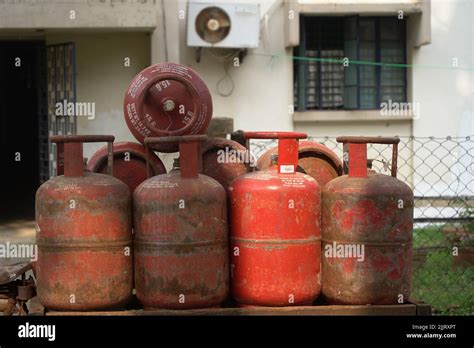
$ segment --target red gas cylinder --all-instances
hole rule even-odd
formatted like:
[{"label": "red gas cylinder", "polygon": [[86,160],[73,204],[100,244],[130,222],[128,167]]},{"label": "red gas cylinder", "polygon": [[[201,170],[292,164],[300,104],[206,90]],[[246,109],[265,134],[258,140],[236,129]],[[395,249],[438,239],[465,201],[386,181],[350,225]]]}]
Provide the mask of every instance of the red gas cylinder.
[{"label": "red gas cylinder", "polygon": [[131,222],[131,196],[126,185],[110,175],[84,172],[82,142],[108,142],[109,156],[109,174],[112,174],[112,147],[114,136],[96,136],[67,135],[65,136],[52,136],[50,141],[62,145],[64,152],[64,175],[55,177],[42,184],[36,193],[36,212],[38,259],[36,268],[38,295],[42,305],[48,309],[82,311],[120,307],[129,301],[132,293],[133,272]]},{"label": "red gas cylinder", "polygon": [[316,180],[307,175],[296,172],[298,157],[298,139],[306,138],[306,134],[289,132],[245,132],[243,136],[247,139],[279,139],[278,150],[278,159],[267,169],[246,174],[234,180],[229,188],[231,197],[232,210],[231,223],[231,283],[233,297],[240,305],[267,306],[310,305],[321,291],[320,268],[320,187]]},{"label": "red gas cylinder", "polygon": [[[342,174],[342,163],[335,153],[323,144],[313,141],[299,141],[298,160],[298,166],[307,174],[317,180],[322,188],[326,183]],[[268,150],[258,159],[257,166],[260,171],[269,167],[271,163],[271,155],[278,152],[277,146]]]},{"label": "red gas cylinder", "polygon": [[209,138],[202,146],[202,173],[215,179],[228,191],[231,182],[238,177],[249,172],[251,164],[249,158],[247,158],[249,153],[245,147],[234,141],[222,138]]},{"label": "red gas cylinder", "polygon": [[180,157],[170,173],[152,177],[138,186],[134,193],[134,214],[135,280],[137,297],[145,309],[158,308],[181,309],[198,308],[218,306],[227,296],[229,288],[227,211],[225,190],[215,179],[197,173],[201,156],[199,145],[206,137],[202,135],[189,136],[154,138],[146,138],[144,142],[148,145],[168,142],[179,143]]},{"label": "red gas cylinder", "polygon": [[[173,63],[160,63],[142,70],[132,81],[127,90],[124,101],[124,111],[126,122],[132,133],[139,142],[144,143],[145,137],[150,136],[160,137],[199,134],[205,133],[212,116],[212,102],[210,93],[206,85],[196,72],[185,66]],[[177,152],[178,144],[164,143],[155,145],[160,152]]]},{"label": "red gas cylinder", "polygon": [[[414,203],[412,190],[404,183],[396,179],[397,167],[397,145],[400,138],[364,137],[338,137],[337,141],[348,145],[349,173],[329,182],[322,190],[322,197],[323,273],[323,295],[330,303],[351,304],[394,304],[406,302],[410,293],[412,272],[412,236]],[[391,176],[379,174],[367,169],[367,143],[393,144]]]},{"label": "red gas cylinder", "polygon": [[[141,144],[129,142],[119,142],[114,144],[113,148],[114,160],[114,166],[113,170],[114,176],[123,182],[126,183],[132,193],[140,183],[147,179],[146,154],[145,147]],[[97,173],[107,173],[107,166],[108,148],[105,146],[96,151],[90,159],[87,166],[89,171]],[[159,157],[151,150],[149,156],[150,167],[153,176],[166,173],[166,169]]]}]

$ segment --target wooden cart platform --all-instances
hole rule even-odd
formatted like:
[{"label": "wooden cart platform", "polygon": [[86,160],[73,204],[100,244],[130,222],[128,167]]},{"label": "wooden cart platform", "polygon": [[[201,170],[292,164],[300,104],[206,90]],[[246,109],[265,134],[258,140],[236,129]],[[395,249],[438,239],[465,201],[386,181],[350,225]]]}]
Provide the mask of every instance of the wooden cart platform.
[{"label": "wooden cart platform", "polygon": [[240,308],[217,308],[182,310],[141,310],[143,309],[108,311],[86,312],[69,312],[43,311],[43,312],[36,310],[31,314],[53,316],[157,316],[253,316],[330,316],[334,315],[348,316],[380,315],[383,316],[408,316],[431,315],[431,305],[420,303],[408,303],[397,305],[325,305],[305,306],[283,307],[262,307]]}]

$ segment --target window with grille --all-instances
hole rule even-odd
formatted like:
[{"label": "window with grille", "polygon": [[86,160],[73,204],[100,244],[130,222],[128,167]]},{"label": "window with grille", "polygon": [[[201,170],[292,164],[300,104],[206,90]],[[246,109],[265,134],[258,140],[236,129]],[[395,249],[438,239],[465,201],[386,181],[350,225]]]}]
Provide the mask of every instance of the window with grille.
[{"label": "window with grille", "polygon": [[[379,109],[382,102],[406,102],[406,68],[397,64],[406,64],[406,54],[405,21],[390,17],[322,17],[302,16],[300,20],[300,46],[296,47],[294,53],[294,103],[297,110]],[[349,65],[344,67],[343,58],[348,58]]]}]

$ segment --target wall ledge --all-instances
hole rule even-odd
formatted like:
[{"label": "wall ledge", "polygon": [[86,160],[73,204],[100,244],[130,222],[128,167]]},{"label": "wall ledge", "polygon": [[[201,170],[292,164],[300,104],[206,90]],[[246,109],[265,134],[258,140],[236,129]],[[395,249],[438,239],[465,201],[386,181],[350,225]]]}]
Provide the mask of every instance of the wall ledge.
[{"label": "wall ledge", "polygon": [[314,1],[294,0],[285,2],[285,10],[289,15],[285,17],[285,41],[287,47],[294,47],[299,45],[299,15],[342,16],[352,15],[369,16],[397,16],[399,11],[403,11],[404,16],[413,18],[411,28],[415,34],[415,38],[414,46],[417,47],[431,43],[431,0],[402,0],[386,1],[354,0],[318,0]]},{"label": "wall ledge", "polygon": [[293,122],[357,122],[361,121],[382,122],[391,121],[389,122],[411,121],[417,118],[410,112],[403,115],[382,115],[380,110],[322,110],[318,111],[311,111],[295,112],[293,115]]},{"label": "wall ledge", "polygon": [[144,3],[122,2],[113,3],[65,2],[56,3],[52,2],[22,3],[18,3],[12,4],[0,2],[0,29],[63,29],[67,28],[76,29],[99,28],[106,28],[110,29],[114,28],[127,29],[151,30],[157,25],[158,21],[156,14],[157,5],[149,1]]}]

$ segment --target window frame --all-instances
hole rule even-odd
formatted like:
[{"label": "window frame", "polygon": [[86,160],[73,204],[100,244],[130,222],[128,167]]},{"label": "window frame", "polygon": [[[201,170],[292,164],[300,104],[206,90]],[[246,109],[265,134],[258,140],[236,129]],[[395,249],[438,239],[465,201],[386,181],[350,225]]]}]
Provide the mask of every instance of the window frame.
[{"label": "window frame", "polygon": [[[294,60],[293,68],[295,73],[294,86],[297,81],[297,90],[293,92],[297,99],[296,112],[354,111],[375,110],[380,110],[381,106],[381,82],[382,70],[380,65],[375,65],[376,91],[376,97],[375,108],[361,108],[361,102],[360,65],[356,63],[357,89],[357,107],[349,108],[345,102],[343,108],[326,109],[322,107],[321,69],[320,68],[322,62],[318,61],[318,74],[317,78],[319,82],[318,86],[319,106],[315,108],[306,109],[306,88],[308,72],[308,64],[306,64],[304,59],[299,58]],[[375,62],[380,62],[381,56],[381,35],[380,37],[382,19],[389,18],[393,18],[400,20],[395,16],[372,15],[364,16],[359,14],[355,15],[329,16],[319,15],[310,15],[301,13],[299,18],[300,44],[294,48],[293,54],[299,57],[306,57],[307,45],[306,18],[316,18],[338,18],[343,19],[343,22],[351,18],[355,18],[356,22],[356,51],[357,56],[356,60],[360,60],[360,18],[373,20],[375,31],[374,35],[375,45]],[[401,41],[403,44],[403,60],[400,64],[407,64],[408,59],[407,54],[407,22],[405,17],[401,26]],[[404,68],[403,73],[403,102],[408,102],[408,75],[407,68]],[[321,52],[321,24],[317,24],[319,41],[318,46],[318,52]],[[347,52],[344,52],[344,56],[347,57]]]}]

